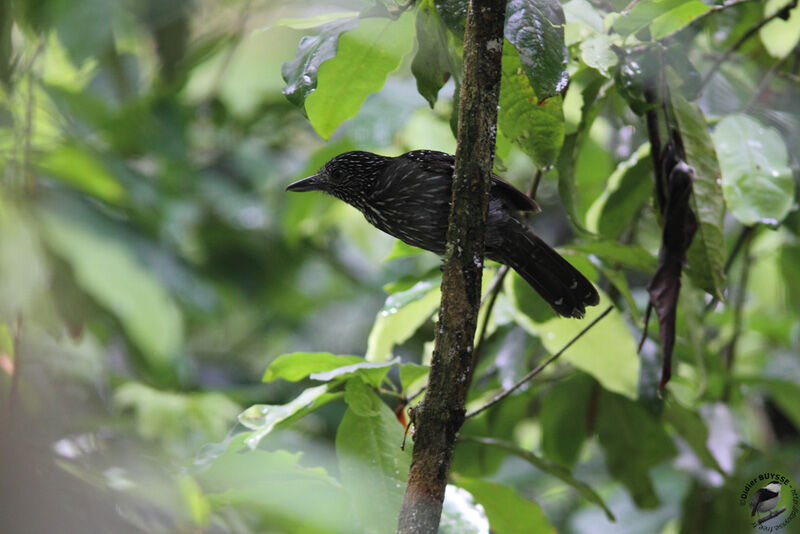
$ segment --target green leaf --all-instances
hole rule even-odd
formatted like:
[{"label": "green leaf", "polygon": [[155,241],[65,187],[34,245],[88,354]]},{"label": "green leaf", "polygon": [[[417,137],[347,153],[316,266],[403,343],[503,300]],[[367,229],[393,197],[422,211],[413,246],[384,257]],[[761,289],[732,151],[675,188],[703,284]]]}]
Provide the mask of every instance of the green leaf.
[{"label": "green leaf", "polygon": [[381,362],[370,362],[364,361],[337,368],[330,371],[315,373],[309,376],[312,380],[326,381],[339,380],[359,376],[375,387],[379,386],[392,366],[400,362],[400,358],[396,358],[389,361]]},{"label": "green leaf", "polygon": [[407,340],[423,324],[427,321],[437,308],[441,299],[441,292],[437,282],[429,281],[422,281],[406,291],[396,293],[389,296],[383,308],[379,313],[369,335],[367,352],[365,357],[367,361],[376,362],[385,361],[391,358],[393,346]]},{"label": "green leaf", "polygon": [[301,106],[309,94],[315,90],[317,85],[318,70],[321,64],[335,56],[338,43],[341,34],[356,27],[358,22],[355,18],[343,20],[338,20],[324,26],[318,35],[305,37],[300,41],[297,54],[295,58],[283,64],[281,71],[282,76],[286,83],[283,93],[294,105]]},{"label": "green leaf", "polygon": [[317,76],[317,88],[305,98],[305,108],[312,126],[321,137],[328,139],[343,122],[355,116],[366,98],[383,87],[388,74],[399,66],[403,56],[410,50],[412,42],[412,16],[407,13],[396,20],[381,18],[361,19],[357,28],[340,35],[336,56],[320,64]]},{"label": "green leaf", "polygon": [[373,417],[380,415],[380,407],[383,403],[374,393],[372,389],[359,377],[355,377],[347,381],[345,388],[345,401],[351,410],[359,417]]},{"label": "green leaf", "polygon": [[73,144],[64,144],[54,150],[46,153],[37,161],[37,165],[41,172],[57,178],[74,187],[109,203],[121,203],[126,197],[126,192],[113,175],[103,163],[85,149]]},{"label": "green leaf", "polygon": [[449,77],[456,69],[454,59],[451,59],[450,46],[446,28],[435,7],[433,0],[423,0],[417,8],[416,23],[416,33],[417,43],[416,52],[411,65],[411,70],[416,80],[418,92],[428,101],[432,108],[436,102],[438,93]]},{"label": "green leaf", "polygon": [[599,33],[603,32],[603,19],[596,9],[586,0],[571,0],[563,5],[563,9],[566,21],[565,32],[565,42],[568,46],[574,44]]},{"label": "green leaf", "polygon": [[321,468],[306,468],[300,465],[300,455],[281,450],[276,451],[250,450],[243,443],[245,434],[232,439],[223,453],[207,468],[202,470],[195,475],[213,508],[217,510],[227,509],[246,510],[252,515],[263,514],[265,523],[259,531],[312,532],[317,533],[354,532],[358,530],[351,518],[352,511],[347,495],[342,486]]},{"label": "green leaf", "polygon": [[649,475],[650,469],[675,456],[677,451],[672,440],[658,420],[636,403],[619,395],[604,391],[600,395],[596,426],[599,441],[605,453],[606,465],[610,474],[626,486],[637,506],[641,508],[655,508],[660,504]]},{"label": "green leaf", "polygon": [[45,238],[50,248],[71,266],[78,285],[117,317],[130,340],[140,349],[151,366],[159,368],[172,364],[177,357],[183,341],[183,320],[180,310],[159,281],[139,263],[131,250],[120,240],[98,231],[76,218],[70,217],[53,210],[41,210],[40,214]]},{"label": "green leaf", "polygon": [[373,396],[372,405],[377,407],[377,415],[367,416],[359,415],[352,405],[346,412],[339,426],[336,437],[336,449],[342,482],[349,494],[358,519],[363,527],[359,531],[382,533],[394,533],[396,526],[397,517],[401,507],[411,459],[410,447],[403,452],[400,448],[404,433],[403,428],[392,412],[375,394],[372,390],[366,389],[363,394]]},{"label": "green leaf", "polygon": [[[782,58],[791,52],[800,40],[800,10],[797,6],[790,10],[788,20],[782,20],[780,17],[765,25],[759,32],[760,37],[769,54],[777,58]],[[789,4],[789,0],[767,0],[764,9],[764,17],[768,17]]]},{"label": "green leaf", "polygon": [[[576,373],[572,376],[551,386],[542,397],[539,419],[542,429],[541,448],[544,455],[556,462],[569,467],[574,466],[588,432],[587,418],[592,390],[594,382],[589,376],[583,373]],[[563,423],[569,421],[568,425]]]},{"label": "green leaf", "polygon": [[315,28],[333,22],[339,21],[342,19],[354,19],[359,13],[355,11],[344,11],[338,12],[325,13],[307,17],[297,18],[282,18],[269,27],[286,27],[301,30]]},{"label": "green leaf", "polygon": [[623,244],[615,241],[601,240],[594,241],[585,241],[573,244],[568,247],[570,249],[589,254],[595,255],[604,260],[610,263],[617,263],[625,267],[637,270],[646,273],[651,274],[655,271],[657,264],[657,259],[641,247]]},{"label": "green leaf", "polygon": [[582,102],[581,113],[581,118],[575,130],[564,137],[563,143],[556,164],[558,172],[558,192],[572,226],[580,233],[589,233],[579,212],[578,205],[578,194],[575,175],[575,167],[584,139],[588,135],[600,108],[598,98],[601,88],[606,80],[594,70],[586,69],[573,76],[573,84],[568,92],[568,99],[571,92],[582,88],[581,95]]},{"label": "green leaf", "polygon": [[706,121],[698,106],[673,93],[672,104],[687,156],[687,163],[693,167],[696,173],[691,198],[691,207],[697,219],[698,227],[691,245],[687,253],[687,273],[695,285],[717,298],[721,299],[725,281],[724,269],[725,257],[725,246],[723,230],[723,220],[725,208],[720,182],[721,182],[719,165],[711,138],[708,132]]},{"label": "green leaf", "polygon": [[[536,455],[532,452],[522,448],[513,443],[492,438],[469,438],[482,444],[502,449],[515,455],[525,460],[541,471],[550,474],[578,491],[582,497],[599,506],[604,510],[609,520],[614,520],[614,515],[605,504],[600,496],[589,486],[585,483],[574,478],[570,471],[559,465],[549,461]],[[490,522],[492,521],[490,514]]]},{"label": "green leaf", "polygon": [[[622,317],[618,310],[614,309],[598,325],[590,330],[564,352],[561,358],[596,378],[604,388],[632,398],[636,398],[640,364],[635,342]],[[588,309],[584,319],[566,319],[552,315],[544,317],[540,314],[530,312],[530,303],[539,301],[546,306],[538,295],[515,272],[509,276],[507,289],[516,310],[515,321],[527,331],[540,338],[547,351],[552,354],[559,350],[612,303],[606,294],[600,290],[600,301],[598,305]],[[598,347],[609,350],[599,352]]]},{"label": "green leaf", "polygon": [[296,382],[307,377],[313,373],[318,373],[335,369],[348,365],[364,362],[363,358],[356,356],[344,356],[327,353],[316,353],[297,352],[281,355],[274,359],[267,368],[262,378],[262,382],[271,382],[277,379],[281,379]]},{"label": "green leaf", "polygon": [[623,36],[634,34],[649,26],[652,39],[659,40],[672,34],[689,24],[695,19],[708,11],[711,8],[700,0],[641,0],[626,14],[616,20],[613,27],[616,32]]},{"label": "green leaf", "polygon": [[[539,101],[544,101],[563,91],[568,83],[568,75],[566,68],[569,54],[564,42],[564,14],[560,5],[556,0],[510,0],[506,7],[506,21],[504,35],[517,51],[522,65],[513,67],[515,72],[521,67],[528,79],[530,85]],[[503,64],[506,62],[504,50]]]},{"label": "green leaf", "polygon": [[240,414],[238,419],[241,424],[253,431],[247,438],[245,442],[250,449],[255,449],[263,438],[273,430],[278,424],[291,420],[295,420],[332,401],[341,397],[343,393],[328,393],[328,384],[307,389],[287,404],[281,405],[269,405],[257,404],[250,407]]},{"label": "green leaf", "polygon": [[535,533],[540,534],[556,532],[555,528],[549,521],[537,503],[521,497],[512,487],[497,483],[478,479],[457,477],[456,484],[470,493],[478,503],[482,505],[489,520],[491,531],[497,534],[524,534]]},{"label": "green leaf", "polygon": [[599,71],[607,78],[611,78],[610,69],[618,64],[618,57],[611,47],[612,42],[609,36],[603,33],[599,33],[585,40],[580,44],[581,58],[587,65]]},{"label": "green leaf", "polygon": [[650,197],[653,191],[652,166],[649,143],[645,143],[625,161],[621,162],[607,180],[606,188],[589,209],[586,216],[588,229],[610,239],[617,239],[633,220],[644,204]]},{"label": "green leaf", "polygon": [[502,76],[499,100],[498,123],[504,135],[515,143],[532,158],[537,167],[545,167],[553,163],[558,154],[564,139],[564,121],[562,109],[562,99],[560,95],[542,102],[537,98],[527,76],[523,73],[520,58],[513,46],[506,42],[503,49]]},{"label": "green leaf", "polygon": [[746,225],[761,223],[777,226],[791,210],[794,203],[794,180],[788,164],[789,158],[785,143],[777,130],[764,126],[756,120],[742,114],[725,117],[717,126],[712,136],[722,172],[722,189],[727,207],[740,222]]},{"label": "green leaf", "polygon": [[422,249],[409,245],[398,239],[394,241],[393,247],[384,259],[385,262],[395,259],[413,256],[421,254],[426,251]]}]

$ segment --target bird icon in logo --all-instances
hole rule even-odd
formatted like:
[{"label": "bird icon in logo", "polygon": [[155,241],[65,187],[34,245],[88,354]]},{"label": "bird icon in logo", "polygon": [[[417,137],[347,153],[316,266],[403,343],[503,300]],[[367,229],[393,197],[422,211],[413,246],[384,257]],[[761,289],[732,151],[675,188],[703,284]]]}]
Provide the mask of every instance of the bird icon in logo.
[{"label": "bird icon in logo", "polygon": [[752,510],[751,517],[761,513],[767,512],[773,509],[778,503],[780,498],[781,484],[778,482],[771,482],[766,486],[757,490],[753,495],[750,505]]}]

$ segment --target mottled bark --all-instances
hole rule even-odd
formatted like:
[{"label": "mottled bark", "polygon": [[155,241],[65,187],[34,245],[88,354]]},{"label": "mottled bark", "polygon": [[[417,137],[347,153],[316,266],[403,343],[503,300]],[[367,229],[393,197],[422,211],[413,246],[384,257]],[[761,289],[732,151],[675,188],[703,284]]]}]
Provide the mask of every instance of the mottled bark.
[{"label": "mottled bark", "polygon": [[400,533],[435,533],[438,529],[449,468],[458,431],[464,420],[466,394],[470,383],[473,343],[479,308],[484,246],[485,222],[495,142],[497,109],[501,72],[505,0],[472,0],[469,7],[464,40],[464,72],[460,98],[458,138],[451,209],[442,282],[442,297],[431,369],[426,396],[415,412],[415,430],[413,458],[398,527]]}]

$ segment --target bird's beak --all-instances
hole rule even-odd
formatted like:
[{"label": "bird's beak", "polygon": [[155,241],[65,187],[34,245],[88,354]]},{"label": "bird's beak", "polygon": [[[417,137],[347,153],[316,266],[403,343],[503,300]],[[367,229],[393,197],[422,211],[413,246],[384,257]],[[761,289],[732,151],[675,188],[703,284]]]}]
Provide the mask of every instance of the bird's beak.
[{"label": "bird's beak", "polygon": [[315,190],[319,190],[319,183],[320,173],[318,173],[313,175],[299,180],[292,183],[286,187],[286,191],[303,192]]}]

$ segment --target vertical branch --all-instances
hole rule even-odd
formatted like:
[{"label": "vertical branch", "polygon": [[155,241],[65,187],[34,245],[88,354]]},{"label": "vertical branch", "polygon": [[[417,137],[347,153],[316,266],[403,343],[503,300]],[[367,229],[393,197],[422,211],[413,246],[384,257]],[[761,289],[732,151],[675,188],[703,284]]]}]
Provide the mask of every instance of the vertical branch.
[{"label": "vertical branch", "polygon": [[464,75],[460,93],[458,139],[446,251],[442,282],[442,297],[434,351],[426,396],[415,412],[416,431],[412,463],[397,530],[402,533],[435,533],[438,529],[449,467],[452,457],[457,433],[464,420],[466,395],[469,385],[474,337],[479,309],[487,206],[495,141],[496,122],[501,70],[505,8],[505,0],[472,0],[469,6],[464,41]]}]

